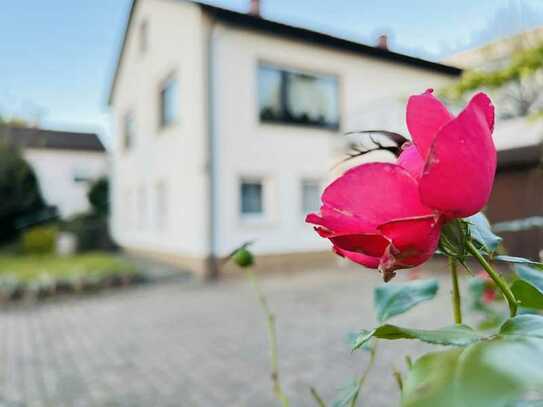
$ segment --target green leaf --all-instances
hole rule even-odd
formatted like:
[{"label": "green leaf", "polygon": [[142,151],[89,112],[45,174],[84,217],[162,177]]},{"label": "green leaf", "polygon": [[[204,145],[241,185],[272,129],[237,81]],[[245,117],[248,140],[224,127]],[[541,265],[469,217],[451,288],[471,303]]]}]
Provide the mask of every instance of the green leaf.
[{"label": "green leaf", "polygon": [[345,407],[349,406],[354,399],[357,398],[360,390],[359,384],[357,380],[353,380],[353,381],[341,388],[339,391],[338,397],[333,401],[332,407]]},{"label": "green leaf", "polygon": [[538,262],[530,260],[525,258],[509,256],[501,255],[494,257],[494,260],[502,262],[506,262],[509,263],[529,265],[543,270],[543,263]]},{"label": "green leaf", "polygon": [[427,354],[417,360],[405,379],[402,397],[402,407],[451,407],[466,406],[489,407],[504,407],[514,405],[528,392],[540,391],[543,387],[543,369],[540,364],[543,359],[543,317],[536,315],[520,315],[506,321],[502,326],[498,334],[470,345],[464,348]]},{"label": "green leaf", "polygon": [[514,267],[518,276],[523,280],[527,281],[531,283],[541,291],[543,291],[543,272],[537,269],[523,265],[518,265]]},{"label": "green leaf", "polygon": [[488,253],[494,253],[498,247],[502,242],[503,239],[492,232],[490,224],[487,218],[483,213],[480,212],[472,216],[464,219],[464,220],[468,222],[468,225],[471,236],[485,248]]},{"label": "green leaf", "polygon": [[423,301],[427,301],[435,297],[439,287],[437,279],[430,279],[426,280],[421,280],[404,283],[391,283],[378,287],[374,291],[374,302],[378,321],[383,322],[394,316],[404,313]]},{"label": "green leaf", "polygon": [[379,327],[371,331],[362,331],[354,345],[353,350],[357,349],[363,345],[373,337],[383,339],[393,340],[400,339],[416,339],[428,343],[440,345],[459,346],[467,346],[486,337],[476,332],[471,328],[465,325],[457,325],[434,330],[427,330],[404,328],[387,324]]},{"label": "green leaf", "polygon": [[538,309],[543,309],[543,292],[539,288],[535,286],[530,282],[520,279],[512,283],[511,289],[515,297],[519,302],[521,306],[529,308]]}]

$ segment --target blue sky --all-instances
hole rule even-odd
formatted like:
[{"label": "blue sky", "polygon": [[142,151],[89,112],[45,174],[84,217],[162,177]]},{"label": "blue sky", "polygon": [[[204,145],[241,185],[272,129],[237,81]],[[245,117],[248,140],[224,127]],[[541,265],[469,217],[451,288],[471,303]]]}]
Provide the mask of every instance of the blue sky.
[{"label": "blue sky", "polygon": [[[3,2],[0,20],[0,116],[16,116],[38,121],[44,127],[59,129],[96,131],[107,139],[108,118],[106,99],[123,31],[130,0],[14,0]],[[448,1],[420,0],[262,0],[263,15],[267,18],[301,26],[372,44],[379,33],[386,32],[391,36],[391,48],[397,51],[431,59],[438,59],[454,52],[484,43],[543,23],[543,0],[454,0]],[[210,3],[238,10],[245,10],[249,0],[215,0]]]}]

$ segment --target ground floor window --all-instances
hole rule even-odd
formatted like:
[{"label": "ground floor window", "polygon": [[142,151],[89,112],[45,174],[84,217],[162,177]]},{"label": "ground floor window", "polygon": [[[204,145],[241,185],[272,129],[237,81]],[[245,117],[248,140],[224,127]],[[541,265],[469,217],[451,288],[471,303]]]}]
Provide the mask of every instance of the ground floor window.
[{"label": "ground floor window", "polygon": [[303,179],[301,182],[301,194],[302,212],[307,213],[311,212],[318,211],[320,207],[320,203],[321,185],[320,181],[316,179]]},{"label": "ground floor window", "polygon": [[264,188],[263,181],[258,179],[242,179],[240,183],[240,212],[242,216],[260,216],[264,214],[264,201],[263,203]]}]

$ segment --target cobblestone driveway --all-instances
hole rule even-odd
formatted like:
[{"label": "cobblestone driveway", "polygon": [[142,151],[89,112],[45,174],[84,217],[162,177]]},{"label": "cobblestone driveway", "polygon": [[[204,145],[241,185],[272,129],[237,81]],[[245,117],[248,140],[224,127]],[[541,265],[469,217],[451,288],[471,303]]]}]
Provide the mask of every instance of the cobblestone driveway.
[{"label": "cobblestone driveway", "polygon": [[[0,374],[0,406],[276,406],[270,395],[267,341],[265,323],[252,291],[244,279],[233,278],[216,284],[203,286],[192,283],[169,283],[92,296],[0,311],[0,351],[2,366]],[[260,279],[278,319],[281,376],[293,406],[313,406],[308,390],[310,385],[315,386],[326,400],[331,400],[339,387],[347,382],[364,367],[368,356],[362,352],[351,355],[344,334],[357,328],[373,326],[372,288],[381,282],[375,274],[358,270],[343,269],[336,271],[317,271],[268,275]],[[426,348],[423,344],[404,342],[381,343],[376,367],[367,384],[360,405],[373,407],[398,405],[398,392],[390,371],[393,366],[402,367],[404,354],[416,355]],[[441,287],[438,301],[420,306],[416,311],[398,319],[397,323],[411,323],[420,327],[434,327],[451,323],[447,283]]]}]

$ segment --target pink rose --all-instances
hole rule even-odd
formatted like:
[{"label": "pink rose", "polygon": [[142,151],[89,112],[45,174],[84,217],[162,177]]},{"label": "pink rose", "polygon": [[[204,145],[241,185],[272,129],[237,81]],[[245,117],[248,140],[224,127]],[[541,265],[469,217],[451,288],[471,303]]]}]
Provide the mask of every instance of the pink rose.
[{"label": "pink rose", "polygon": [[386,282],[395,275],[395,270],[417,266],[430,258],[437,248],[442,225],[453,219],[470,216],[480,211],[488,201],[492,188],[496,167],[496,150],[491,136],[494,124],[494,107],[485,93],[477,93],[458,116],[454,117],[438,99],[433,96],[431,89],[420,95],[411,96],[407,106],[407,124],[413,143],[406,143],[396,163],[375,163],[363,164],[349,170],[327,187],[322,196],[322,205],[319,213],[307,215],[306,222],[316,225],[315,229],[319,235],[330,240],[336,253],[366,267],[380,269]]}]

